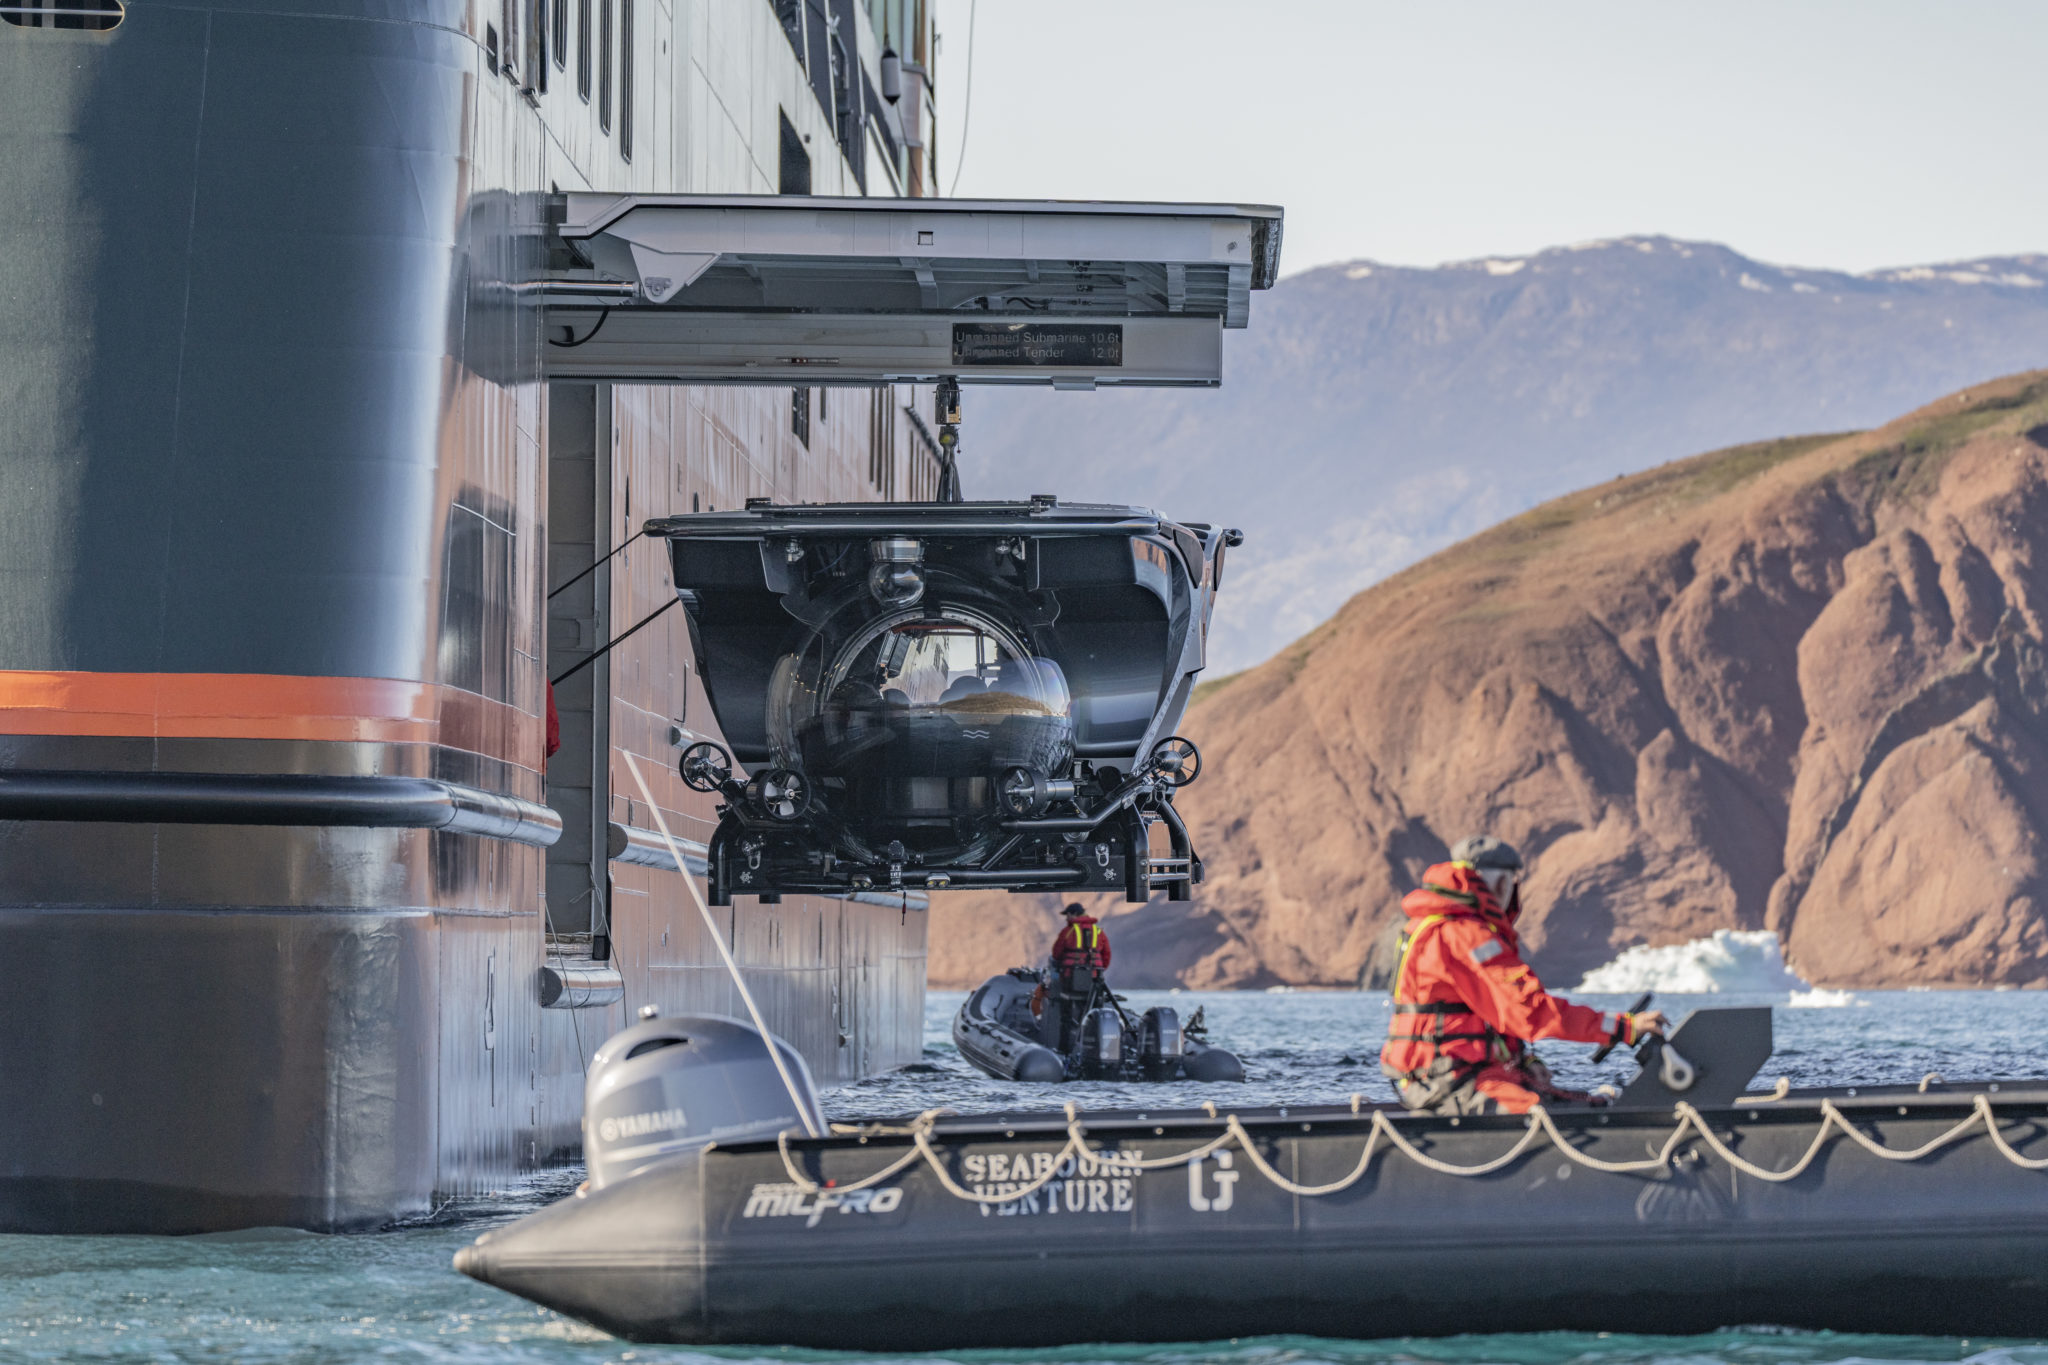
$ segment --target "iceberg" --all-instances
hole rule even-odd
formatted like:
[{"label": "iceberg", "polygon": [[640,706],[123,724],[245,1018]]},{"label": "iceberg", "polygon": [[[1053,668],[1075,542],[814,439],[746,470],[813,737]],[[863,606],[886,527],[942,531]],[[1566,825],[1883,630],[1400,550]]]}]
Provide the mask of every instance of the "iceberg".
[{"label": "iceberg", "polygon": [[1574,990],[1579,993],[1628,994],[1652,991],[1680,994],[1740,993],[1749,994],[1783,994],[1809,991],[1811,986],[1787,966],[1779,940],[1773,932],[1720,929],[1704,939],[1661,947],[1636,946],[1625,950],[1608,963],[1589,972]]},{"label": "iceberg", "polygon": [[1852,1006],[1867,1007],[1870,1002],[1849,991],[1824,988],[1817,988],[1807,991],[1795,991],[1787,1002],[1791,1008],[1831,1008]]}]

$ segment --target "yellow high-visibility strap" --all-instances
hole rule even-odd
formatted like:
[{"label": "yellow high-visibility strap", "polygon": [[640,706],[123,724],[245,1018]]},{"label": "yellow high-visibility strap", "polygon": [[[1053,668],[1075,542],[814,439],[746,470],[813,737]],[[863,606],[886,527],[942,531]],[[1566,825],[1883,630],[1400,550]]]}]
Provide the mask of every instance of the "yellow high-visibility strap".
[{"label": "yellow high-visibility strap", "polygon": [[1424,917],[1411,927],[1402,940],[1394,982],[1394,1004],[1417,1003],[1410,1001],[1403,1001],[1400,994],[1407,960],[1416,940],[1424,929],[1445,919],[1445,915],[1435,914]]}]

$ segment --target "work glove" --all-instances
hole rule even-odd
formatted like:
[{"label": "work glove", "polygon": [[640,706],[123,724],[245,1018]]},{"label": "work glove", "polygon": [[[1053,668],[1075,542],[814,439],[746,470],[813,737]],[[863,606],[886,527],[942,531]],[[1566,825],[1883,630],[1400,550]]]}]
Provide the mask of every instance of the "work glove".
[{"label": "work glove", "polygon": [[1661,1011],[1651,1010],[1634,1014],[1625,1014],[1621,1016],[1624,1026],[1624,1044],[1633,1047],[1649,1035],[1664,1037],[1668,1030],[1668,1021]]}]

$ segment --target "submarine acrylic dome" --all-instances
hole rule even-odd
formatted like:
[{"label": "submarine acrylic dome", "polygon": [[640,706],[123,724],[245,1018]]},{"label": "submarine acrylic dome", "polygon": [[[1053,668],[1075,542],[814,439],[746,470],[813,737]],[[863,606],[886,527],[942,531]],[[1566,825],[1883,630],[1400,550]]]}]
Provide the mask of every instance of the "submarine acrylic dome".
[{"label": "submarine acrylic dome", "polygon": [[[921,503],[783,507],[755,501],[740,513],[705,513],[648,522],[647,533],[667,538],[700,676],[726,743],[687,749],[679,766],[690,785],[725,796],[710,854],[713,897],[963,886],[1121,891],[1144,900],[1156,886],[1184,898],[1201,871],[1171,797],[1200,767],[1192,745],[1172,735],[1201,666],[1215,590],[1234,531],[1174,522],[1144,508],[1063,504],[1040,497],[1024,503]],[[1164,824],[1169,852],[1154,857],[1148,831]]]},{"label": "submarine acrylic dome", "polygon": [[1067,774],[1074,756],[1074,706],[1063,671],[988,611],[934,602],[866,618],[843,637],[821,627],[776,662],[767,694],[766,727],[773,765],[810,780],[834,815],[840,843],[852,857],[875,856],[893,840],[920,855],[958,857],[999,837],[998,818],[1025,809],[1002,797]]}]

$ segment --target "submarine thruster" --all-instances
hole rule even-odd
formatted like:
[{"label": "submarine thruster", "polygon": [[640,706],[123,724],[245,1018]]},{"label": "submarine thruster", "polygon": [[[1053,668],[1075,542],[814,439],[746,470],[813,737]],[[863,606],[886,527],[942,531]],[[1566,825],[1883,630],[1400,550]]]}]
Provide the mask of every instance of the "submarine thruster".
[{"label": "submarine thruster", "polygon": [[[1173,733],[1200,669],[1226,548],[1242,542],[1240,531],[1173,521],[1140,507],[1068,504],[1043,495],[1029,501],[779,506],[753,499],[743,511],[683,515],[646,522],[646,534],[667,539],[700,677],[730,751],[706,740],[684,750],[678,767],[689,786],[724,796],[709,853],[709,901],[721,905],[740,895],[982,887],[1026,891],[1116,891],[1141,902],[1157,887],[1184,901],[1203,870],[1172,800],[1201,770],[1197,747]],[[1152,850],[1153,826],[1163,826],[1165,850]]]}]

